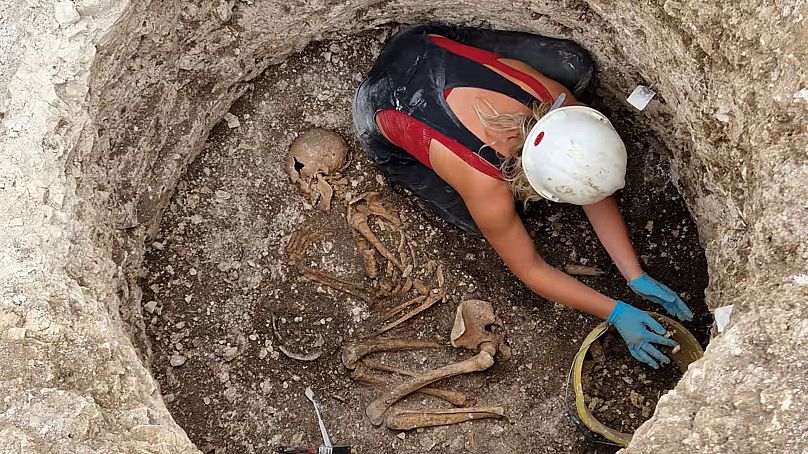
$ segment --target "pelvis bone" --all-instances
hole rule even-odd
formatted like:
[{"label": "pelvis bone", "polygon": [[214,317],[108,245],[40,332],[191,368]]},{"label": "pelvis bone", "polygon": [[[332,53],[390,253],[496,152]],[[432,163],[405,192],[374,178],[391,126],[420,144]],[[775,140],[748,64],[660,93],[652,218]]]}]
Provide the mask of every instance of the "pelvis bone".
[{"label": "pelvis bone", "polygon": [[501,319],[495,315],[491,303],[483,300],[465,300],[459,304],[453,328],[450,337],[451,345],[455,347],[462,347],[477,351],[480,345],[485,342],[490,342],[496,345],[499,352],[504,359],[508,359],[511,354],[510,348],[505,342],[503,324]]}]

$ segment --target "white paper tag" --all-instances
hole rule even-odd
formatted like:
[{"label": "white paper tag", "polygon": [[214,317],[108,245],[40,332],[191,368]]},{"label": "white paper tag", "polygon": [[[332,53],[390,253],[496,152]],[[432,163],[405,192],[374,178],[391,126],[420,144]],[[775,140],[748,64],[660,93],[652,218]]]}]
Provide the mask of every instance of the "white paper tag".
[{"label": "white paper tag", "polygon": [[645,108],[653,97],[654,97],[655,93],[651,88],[643,85],[638,85],[626,100],[637,109],[641,111]]},{"label": "white paper tag", "polygon": [[730,316],[732,312],[734,305],[727,305],[715,309],[713,312],[718,332],[723,332],[730,320]]}]

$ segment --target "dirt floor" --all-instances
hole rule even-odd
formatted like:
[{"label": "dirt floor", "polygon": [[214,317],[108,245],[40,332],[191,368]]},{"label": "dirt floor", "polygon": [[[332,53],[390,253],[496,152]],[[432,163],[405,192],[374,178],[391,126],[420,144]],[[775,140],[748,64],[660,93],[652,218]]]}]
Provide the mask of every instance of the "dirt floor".
[{"label": "dirt floor", "polygon": [[[218,454],[271,452],[277,444],[318,446],[321,442],[312,408],[302,392],[310,385],[318,396],[333,441],[353,445],[356,452],[511,452],[568,453],[613,452],[616,448],[590,441],[568,417],[573,396],[564,396],[568,370],[581,340],[600,321],[537,297],[515,279],[483,240],[470,238],[423,209],[419,203],[386,184],[352,138],[350,107],[354,91],[392,31],[381,30],[344,41],[314,43],[299,55],[267,70],[232,108],[239,124],[222,122],[211,134],[205,152],[193,163],[179,185],[147,257],[148,278],[144,279],[144,313],[153,350],[151,366],[173,415],[201,450]],[[475,396],[479,405],[504,405],[508,420],[487,420],[402,433],[371,426],[363,411],[380,390],[352,382],[339,357],[339,350],[369,315],[364,302],[302,279],[287,263],[284,247],[296,225],[314,216],[324,238],[314,250],[314,265],[359,283],[368,283],[345,218],[344,202],[335,202],[330,216],[307,206],[282,169],[289,145],[298,134],[316,126],[337,130],[349,141],[350,157],[344,172],[354,192],[379,190],[385,203],[400,211],[417,246],[419,264],[432,260],[443,262],[449,298],[407,324],[398,335],[440,341],[444,348],[379,356],[388,363],[423,370],[471,356],[472,352],[455,350],[447,343],[457,301],[471,296],[491,301],[505,324],[514,356],[486,372],[447,380],[446,385]],[[667,166],[646,131],[633,130],[631,115],[592,102],[610,117],[626,142],[630,155],[626,189],[618,194],[634,243],[649,273],[681,293],[696,314],[696,322],[686,325],[704,343],[710,318],[702,299],[707,280],[706,264],[694,224],[668,175]],[[579,207],[536,202],[523,215],[542,255],[553,265],[581,264],[599,267],[606,275],[580,279],[606,294],[652,310],[630,291],[598,242]],[[313,362],[296,361],[279,352],[271,325],[274,314],[283,333],[307,342],[322,336],[325,354]],[[410,407],[439,405],[425,397],[410,397],[398,406]]]}]

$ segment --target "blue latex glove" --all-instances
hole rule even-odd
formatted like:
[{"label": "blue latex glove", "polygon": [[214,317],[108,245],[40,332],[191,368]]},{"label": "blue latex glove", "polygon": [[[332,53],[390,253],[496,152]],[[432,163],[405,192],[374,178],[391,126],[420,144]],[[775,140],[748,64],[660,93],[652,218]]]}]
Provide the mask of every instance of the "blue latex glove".
[{"label": "blue latex glove", "polygon": [[674,347],[677,342],[662,336],[667,332],[663,326],[645,312],[619,300],[606,321],[615,326],[627,345],[630,354],[636,359],[647,364],[655,369],[659,367],[659,363],[668,364],[671,360],[656,348],[652,343]]},{"label": "blue latex glove", "polygon": [[642,297],[652,302],[661,306],[670,314],[681,320],[690,321],[693,319],[693,314],[680,297],[666,285],[662,284],[644,273],[639,277],[628,282],[629,287],[636,293]]}]

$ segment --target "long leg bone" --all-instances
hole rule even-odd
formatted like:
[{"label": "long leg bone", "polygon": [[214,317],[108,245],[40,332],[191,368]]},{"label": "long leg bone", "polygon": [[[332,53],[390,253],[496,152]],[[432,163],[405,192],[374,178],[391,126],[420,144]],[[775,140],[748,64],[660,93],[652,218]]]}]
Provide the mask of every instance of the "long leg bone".
[{"label": "long leg bone", "polygon": [[381,424],[384,414],[390,406],[405,396],[436,381],[457,375],[485,370],[494,365],[494,356],[499,349],[503,353],[508,353],[501,348],[504,343],[504,333],[492,333],[486,329],[491,323],[502,323],[494,314],[492,305],[488,302],[477,300],[469,300],[460,304],[457,309],[457,314],[450,338],[453,346],[460,346],[478,350],[478,354],[473,357],[460,362],[448,365],[413,378],[392,388],[372,402],[366,409],[366,414],[374,425]]},{"label": "long leg bone", "polygon": [[388,351],[395,351],[421,349],[437,348],[441,345],[433,341],[414,339],[390,339],[388,338],[349,344],[343,347],[341,358],[344,366],[349,369],[355,368],[358,361],[364,356],[373,352]]},{"label": "long leg bone", "polygon": [[[416,377],[421,374],[410,370],[381,363],[364,359],[361,364],[366,368],[383,371],[408,377]],[[459,406],[472,406],[477,401],[473,398],[469,398],[464,395],[463,396],[465,400],[462,404],[455,403],[450,401],[449,402]]]},{"label": "long leg bone", "polygon": [[504,417],[504,408],[499,406],[494,407],[477,407],[446,409],[426,410],[399,410],[391,413],[385,420],[385,424],[389,429],[396,430],[411,430],[417,428],[454,424],[472,420],[488,418],[499,418]]},{"label": "long leg bone", "polygon": [[[467,406],[472,404],[472,400],[462,393],[455,391],[432,387],[424,387],[416,392],[438,398],[457,406]],[[372,385],[385,385],[392,382],[382,375],[374,372],[360,363],[352,373],[351,378],[356,381]]]},{"label": "long leg bone", "polygon": [[390,406],[402,398],[434,382],[457,375],[486,370],[494,364],[494,356],[497,346],[490,342],[486,342],[480,345],[480,352],[476,355],[463,361],[455,363],[427,372],[420,376],[397,385],[393,387],[372,402],[366,409],[366,413],[371,423],[378,426],[383,422],[384,414]]}]

